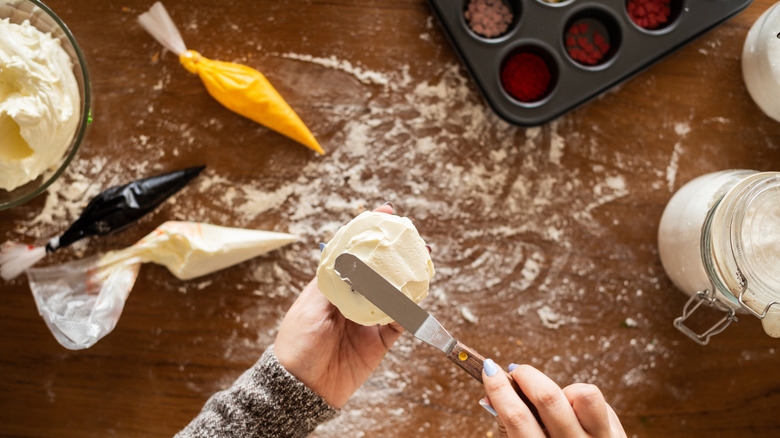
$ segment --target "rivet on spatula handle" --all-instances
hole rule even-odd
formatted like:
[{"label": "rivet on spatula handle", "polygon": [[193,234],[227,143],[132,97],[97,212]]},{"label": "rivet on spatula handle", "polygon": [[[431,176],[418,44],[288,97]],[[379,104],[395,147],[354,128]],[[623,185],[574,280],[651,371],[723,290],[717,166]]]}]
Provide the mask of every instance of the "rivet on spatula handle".
[{"label": "rivet on spatula handle", "polygon": [[[451,351],[447,356],[449,359],[481,383],[483,382],[482,375],[483,365],[485,358],[476,351],[458,341]],[[507,373],[505,373],[512,387],[534,416],[539,424],[544,428],[543,423],[537,409],[520,389],[512,377]]]}]

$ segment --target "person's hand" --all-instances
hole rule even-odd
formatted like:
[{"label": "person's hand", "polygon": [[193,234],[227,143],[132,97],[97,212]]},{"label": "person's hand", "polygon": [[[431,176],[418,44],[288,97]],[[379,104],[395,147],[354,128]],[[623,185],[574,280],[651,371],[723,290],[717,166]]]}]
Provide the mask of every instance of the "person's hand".
[{"label": "person's hand", "polygon": [[537,409],[546,429],[542,429],[528,408],[511,387],[505,373],[491,360],[487,359],[484,364],[483,379],[489,403],[497,414],[499,425],[499,437],[549,437],[553,438],[566,437],[626,437],[626,433],[613,409],[608,405],[599,389],[595,385],[580,383],[572,384],[562,389],[548,377],[538,370],[528,365],[510,365],[510,374],[523,392]]},{"label": "person's hand", "polygon": [[[395,322],[387,325],[363,326],[346,319],[334,305],[318,290],[315,277],[304,289],[283,319],[274,347],[278,360],[290,373],[324,399],[328,404],[336,408],[341,408],[352,394],[364,383],[380,363],[384,355],[401,335],[403,328]],[[374,210],[392,215],[393,209],[389,203]]]}]

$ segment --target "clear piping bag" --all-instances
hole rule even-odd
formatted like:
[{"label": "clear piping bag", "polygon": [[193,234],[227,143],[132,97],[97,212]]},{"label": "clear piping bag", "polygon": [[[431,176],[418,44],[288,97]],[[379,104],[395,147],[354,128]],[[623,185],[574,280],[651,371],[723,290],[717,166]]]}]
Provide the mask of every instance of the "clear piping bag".
[{"label": "clear piping bag", "polygon": [[284,233],[224,227],[202,223],[170,221],[164,223],[131,247],[60,265],[29,269],[27,273],[33,295],[39,312],[58,342],[66,348],[73,350],[89,348],[113,330],[121,315],[125,302],[133,287],[142,263],[153,262],[164,266],[179,279],[184,280],[200,277],[264,254],[299,240],[296,236]]},{"label": "clear piping bag", "polygon": [[155,2],[149,11],[137,17],[141,26],[166,48],[179,56],[180,63],[191,73],[198,74],[212,97],[230,110],[250,119],[284,135],[314,150],[320,154],[325,153],[313,135],[297,115],[265,77],[261,72],[244,65],[207,59],[196,51],[187,49],[179,32],[165,8],[160,2]]}]

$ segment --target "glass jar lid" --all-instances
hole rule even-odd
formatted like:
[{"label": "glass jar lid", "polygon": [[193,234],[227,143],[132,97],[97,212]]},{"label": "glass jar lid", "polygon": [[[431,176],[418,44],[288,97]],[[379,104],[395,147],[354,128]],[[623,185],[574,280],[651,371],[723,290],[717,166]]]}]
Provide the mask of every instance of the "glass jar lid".
[{"label": "glass jar lid", "polygon": [[780,337],[780,172],[763,172],[747,177],[727,192],[716,209],[710,228],[714,263],[717,267],[717,282],[744,308],[762,320],[766,332],[772,336]]},{"label": "glass jar lid", "polygon": [[740,279],[750,291],[755,293],[760,305],[767,306],[772,300],[780,301],[780,173],[758,174],[763,177],[750,182],[741,192],[733,217],[731,231],[731,242],[737,266],[744,278]]}]

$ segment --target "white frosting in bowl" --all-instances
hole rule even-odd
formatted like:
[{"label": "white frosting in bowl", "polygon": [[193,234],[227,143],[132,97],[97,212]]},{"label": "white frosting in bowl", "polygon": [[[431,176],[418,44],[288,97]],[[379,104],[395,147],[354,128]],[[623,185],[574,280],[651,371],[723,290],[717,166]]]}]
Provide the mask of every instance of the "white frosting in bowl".
[{"label": "white frosting in bowl", "polygon": [[352,291],[349,285],[339,277],[334,268],[335,258],[346,252],[358,257],[415,302],[419,302],[427,296],[430,280],[434,273],[433,263],[423,240],[412,223],[408,218],[378,212],[364,212],[340,229],[322,251],[321,260],[317,273],[318,288],[336,306],[346,318],[363,325],[386,324],[394,321],[361,295]]},{"label": "white frosting in bowl", "polygon": [[59,40],[38,30],[27,21],[20,24],[11,23],[8,19],[0,19],[0,188],[10,191],[35,179],[48,169],[57,165],[72,141],[79,121],[80,96],[70,57],[61,46]]}]

